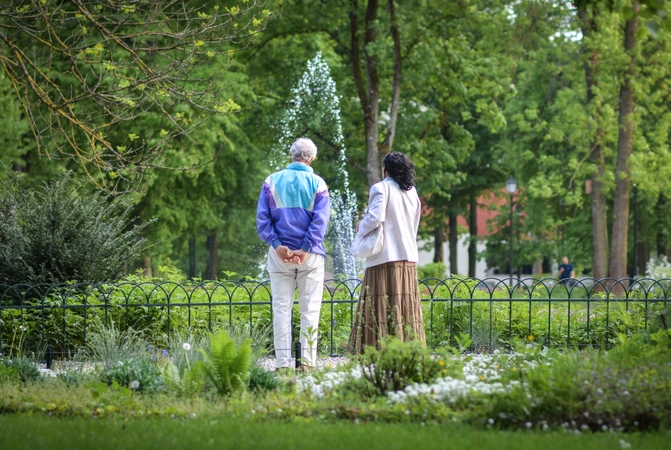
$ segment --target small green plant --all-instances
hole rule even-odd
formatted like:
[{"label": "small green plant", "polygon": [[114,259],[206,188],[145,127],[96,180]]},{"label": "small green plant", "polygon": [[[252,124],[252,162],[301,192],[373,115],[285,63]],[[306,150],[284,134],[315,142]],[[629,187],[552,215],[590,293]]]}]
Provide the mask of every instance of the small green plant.
[{"label": "small green plant", "polygon": [[252,361],[252,354],[251,339],[245,339],[238,347],[227,331],[221,330],[211,336],[208,350],[200,349],[203,356],[203,370],[207,378],[215,387],[218,393],[223,396],[229,396],[245,386],[245,379]]},{"label": "small green plant", "polygon": [[119,361],[127,361],[151,357],[146,351],[147,347],[146,341],[141,337],[140,333],[130,328],[124,331],[119,330],[113,324],[106,326],[98,324],[89,335],[85,351],[85,357],[89,362],[101,365],[104,371],[108,371],[116,367]]},{"label": "small green plant", "polygon": [[120,386],[126,387],[132,390],[147,392],[156,392],[164,389],[164,384],[159,371],[155,365],[142,359],[136,360],[132,360],[120,361],[114,366],[104,371],[100,374],[100,381],[111,387],[115,382]]},{"label": "small green plant", "polygon": [[19,356],[12,359],[3,360],[0,364],[5,367],[0,374],[0,379],[4,378],[9,379],[17,379],[25,383],[38,380],[40,377],[40,373],[36,364],[28,358]]},{"label": "small green plant", "polygon": [[362,378],[364,382],[363,389],[364,393],[373,396],[382,396],[388,392],[401,390],[413,383],[427,383],[444,374],[448,369],[446,365],[455,363],[453,359],[449,359],[439,352],[437,355],[432,355],[432,351],[418,341],[412,341],[403,342],[393,337],[387,337],[381,343],[381,348],[367,347],[363,355],[359,356],[357,360],[361,368]]},{"label": "small green plant", "polygon": [[[177,338],[172,340],[173,344],[172,357],[163,368],[163,375],[168,387],[179,395],[187,397],[194,397],[203,391],[205,387],[205,380],[202,360],[198,357],[203,357],[200,351],[203,346],[203,341],[198,341],[191,335],[178,347],[174,344],[182,339],[180,334]],[[189,342],[198,342],[198,349]]]},{"label": "small green plant", "polygon": [[470,348],[473,343],[473,341],[470,336],[466,333],[461,333],[454,337],[455,341],[457,345],[450,348],[450,349],[455,356],[459,357]]},{"label": "small green plant", "polygon": [[250,391],[255,392],[264,392],[276,390],[282,386],[282,382],[276,377],[274,373],[257,366],[251,366],[247,385]]}]

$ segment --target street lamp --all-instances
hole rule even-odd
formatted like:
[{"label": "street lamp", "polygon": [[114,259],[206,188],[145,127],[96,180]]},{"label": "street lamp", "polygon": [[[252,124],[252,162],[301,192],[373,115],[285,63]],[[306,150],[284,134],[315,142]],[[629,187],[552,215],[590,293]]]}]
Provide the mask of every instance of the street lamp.
[{"label": "street lamp", "polygon": [[506,188],[510,196],[510,264],[509,268],[510,272],[510,284],[512,289],[513,281],[513,196],[516,191],[517,187],[517,182],[511,175],[506,182]]}]

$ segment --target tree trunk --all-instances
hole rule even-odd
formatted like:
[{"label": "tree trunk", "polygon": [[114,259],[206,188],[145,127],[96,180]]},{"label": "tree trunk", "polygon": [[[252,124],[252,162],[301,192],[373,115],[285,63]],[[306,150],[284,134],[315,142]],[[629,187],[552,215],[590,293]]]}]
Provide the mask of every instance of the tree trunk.
[{"label": "tree trunk", "polygon": [[[632,83],[636,69],[636,58],[633,50],[636,44],[636,33],[638,26],[638,16],[636,15],[627,21],[625,27],[625,50],[630,56],[630,60],[620,92],[619,107],[619,128],[617,161],[615,181],[616,185],[613,215],[613,223],[610,268],[610,276],[617,279],[627,277],[627,248],[629,217],[630,173],[628,161],[632,151],[633,133],[634,87]],[[616,285],[614,293],[621,294],[623,290],[621,285]],[[636,14],[640,8],[637,1],[632,5]]]},{"label": "tree trunk", "polygon": [[470,237],[469,246],[469,266],[468,273],[469,277],[474,278],[476,277],[477,256],[477,240],[478,234],[477,211],[477,197],[473,196],[470,203],[470,209],[469,232]]},{"label": "tree trunk", "polygon": [[219,237],[218,231],[214,230],[212,234],[207,237],[206,241],[206,245],[208,252],[208,263],[206,273],[206,279],[213,280],[217,280],[218,268],[218,259]]},{"label": "tree trunk", "polygon": [[458,235],[457,212],[457,194],[453,192],[450,203],[449,224],[449,252],[450,264],[449,273],[452,275],[458,275]]},{"label": "tree trunk", "polygon": [[385,155],[391,152],[395,135],[395,130],[398,116],[400,101],[400,92],[402,68],[401,43],[399,28],[397,22],[395,10],[395,0],[388,0],[388,10],[391,24],[390,33],[393,44],[393,54],[394,66],[392,88],[392,94],[390,112],[390,116],[387,127],[387,132],[386,137],[380,148],[381,155]]},{"label": "tree trunk", "polygon": [[639,265],[638,274],[640,277],[645,276],[647,271],[647,263],[650,258],[650,246],[647,241],[643,241],[638,243],[638,267]]},{"label": "tree trunk", "polygon": [[151,258],[149,255],[145,255],[143,259],[143,267],[144,275],[149,278],[153,278],[153,272],[151,264]]},{"label": "tree trunk", "polygon": [[438,225],[434,230],[434,254],[433,263],[444,263],[444,252],[445,232],[444,227]]},{"label": "tree trunk", "polygon": [[[597,127],[593,132],[590,144],[590,159],[597,169],[591,178],[592,231],[593,239],[593,277],[597,279],[606,278],[608,274],[608,239],[607,216],[607,202],[604,190],[605,160],[601,139],[602,131],[599,125],[599,117],[598,106],[594,104],[595,90],[598,85],[597,75],[599,59],[598,50],[589,48],[586,42],[583,47],[587,57],[584,64],[586,84],[586,91],[587,108],[592,117],[592,122]],[[579,9],[578,13],[584,38],[587,39],[598,32],[598,27],[596,21],[598,10],[594,9],[590,18],[586,9]]]},{"label": "tree trunk", "polygon": [[196,274],[196,240],[195,236],[191,236],[188,243],[189,265],[188,277],[191,279],[195,278]]},{"label": "tree trunk", "polygon": [[[378,182],[382,179],[381,156],[389,153],[392,149],[400,102],[400,94],[402,63],[400,31],[397,22],[394,2],[389,0],[388,4],[391,26],[390,32],[393,45],[393,79],[392,84],[390,117],[387,128],[386,138],[380,144],[379,121],[380,83],[376,48],[377,42],[376,27],[378,4],[378,0],[368,0],[366,7],[363,48],[359,38],[359,23],[358,0],[350,0],[350,6],[351,58],[353,77],[364,115],[367,159],[366,166],[367,179],[369,187]],[[362,56],[365,63],[365,79],[361,62]]]}]

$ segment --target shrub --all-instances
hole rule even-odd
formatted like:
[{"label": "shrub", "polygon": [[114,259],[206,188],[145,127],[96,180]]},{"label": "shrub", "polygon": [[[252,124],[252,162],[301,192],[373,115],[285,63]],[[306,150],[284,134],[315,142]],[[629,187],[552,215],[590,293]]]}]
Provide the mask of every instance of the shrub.
[{"label": "shrub", "polygon": [[5,369],[0,369],[0,379],[17,379],[23,382],[35,381],[40,378],[40,373],[36,364],[30,359],[23,357],[16,357],[10,360],[3,360],[1,364]]},{"label": "shrub", "polygon": [[430,263],[425,265],[417,267],[418,277],[419,279],[434,278],[441,279],[445,278],[447,269],[444,263]]},{"label": "shrub", "polygon": [[73,181],[69,173],[65,173],[60,178],[48,183],[39,191],[22,188],[17,176],[10,174],[9,181],[4,183],[0,194],[0,283],[11,285],[22,283],[62,283],[68,281],[100,282],[118,279],[122,275],[127,264],[141,252],[147,242],[139,236],[145,225],[130,227],[130,208],[119,201],[110,201],[100,193],[92,193]]},{"label": "shrub", "polygon": [[278,389],[282,384],[275,374],[257,366],[251,366],[247,387],[253,392],[265,392]]},{"label": "shrub", "polygon": [[119,385],[139,391],[150,392],[154,392],[162,390],[164,385],[161,375],[156,365],[141,359],[129,359],[131,360],[120,361],[114,366],[103,371],[100,375],[100,380],[111,387],[115,382]]},{"label": "shrub", "polygon": [[440,354],[432,356],[432,351],[417,341],[402,342],[396,338],[388,337],[383,340],[379,350],[373,347],[367,347],[364,354],[357,358],[362,375],[360,388],[363,394],[371,396],[382,396],[391,391],[399,391],[414,383],[428,383],[442,374],[446,369],[446,364],[455,364],[454,360],[449,359]]},{"label": "shrub", "polygon": [[245,386],[245,378],[251,364],[252,356],[251,339],[244,340],[237,348],[235,342],[225,330],[220,331],[211,335],[209,348],[207,351],[200,349],[204,359],[202,363],[204,373],[208,379],[215,387],[218,393],[223,396],[228,396]]}]

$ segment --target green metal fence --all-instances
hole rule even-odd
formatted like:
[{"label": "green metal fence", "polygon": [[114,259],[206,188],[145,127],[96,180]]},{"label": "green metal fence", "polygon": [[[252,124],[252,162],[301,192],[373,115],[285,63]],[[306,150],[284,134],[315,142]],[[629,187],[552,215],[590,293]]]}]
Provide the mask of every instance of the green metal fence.
[{"label": "green metal fence", "polygon": [[[531,341],[549,346],[608,347],[616,341],[619,333],[650,333],[668,325],[665,312],[668,308],[671,280],[634,279],[572,280],[562,283],[552,279],[497,279],[452,278],[420,280],[427,344],[433,347],[453,345],[461,338],[470,337],[473,351],[487,351],[496,348],[507,348]],[[272,294],[268,281],[220,282],[123,281],[110,284],[0,285],[0,350],[5,354],[19,346],[35,353],[48,345],[53,347],[57,356],[67,357],[86,345],[87,337],[95,327],[103,324],[142,331],[148,340],[158,346],[165,345],[176,332],[204,332],[223,327],[237,328],[250,333],[260,329],[272,330]],[[329,280],[325,282],[319,332],[319,353],[333,355],[345,353],[362,281],[353,280]],[[294,334],[298,333],[297,305],[294,309]],[[266,335],[268,351],[273,351],[270,330]]]}]

